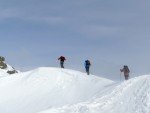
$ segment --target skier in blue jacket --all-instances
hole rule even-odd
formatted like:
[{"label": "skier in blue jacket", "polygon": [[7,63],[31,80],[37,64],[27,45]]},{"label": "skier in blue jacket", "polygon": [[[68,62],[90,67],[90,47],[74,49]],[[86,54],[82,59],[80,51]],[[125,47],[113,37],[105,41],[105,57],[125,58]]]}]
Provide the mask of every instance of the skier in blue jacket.
[{"label": "skier in blue jacket", "polygon": [[89,69],[91,65],[90,61],[89,60],[85,60],[85,63],[84,63],[87,75],[89,75],[90,74]]}]

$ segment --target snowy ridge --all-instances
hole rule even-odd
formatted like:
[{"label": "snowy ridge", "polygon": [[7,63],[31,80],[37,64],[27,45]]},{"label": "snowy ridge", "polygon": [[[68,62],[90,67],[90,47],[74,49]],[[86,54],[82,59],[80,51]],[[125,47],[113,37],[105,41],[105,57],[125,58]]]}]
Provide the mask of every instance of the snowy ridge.
[{"label": "snowy ridge", "polygon": [[84,73],[77,71],[66,69],[55,68],[45,67],[41,67],[27,72],[20,72],[16,74],[10,75],[3,72],[5,71],[0,70],[0,100],[0,113],[150,113],[150,76],[148,75],[141,76],[131,79],[127,81],[120,82],[116,82],[103,78],[92,75],[89,76]]},{"label": "snowy ridge", "polygon": [[76,71],[66,69],[41,67],[41,68],[36,69],[28,72],[21,72],[17,74],[10,75],[0,78],[0,109],[0,113],[34,113],[53,107],[60,107],[64,105],[77,104],[77,103],[85,101],[92,98],[95,95],[107,85],[114,83],[113,81],[98,77],[97,77],[93,75],[88,76],[84,73],[83,73]]},{"label": "snowy ridge", "polygon": [[103,96],[100,94],[99,93],[100,97],[96,97],[95,99],[77,104],[74,105],[64,106],[60,108],[54,108],[44,112],[39,112],[42,113],[109,113],[149,113],[150,111],[150,76],[146,75],[147,76],[143,76],[132,79],[128,81],[126,81],[120,84],[116,84],[116,85],[110,88],[108,88]]}]

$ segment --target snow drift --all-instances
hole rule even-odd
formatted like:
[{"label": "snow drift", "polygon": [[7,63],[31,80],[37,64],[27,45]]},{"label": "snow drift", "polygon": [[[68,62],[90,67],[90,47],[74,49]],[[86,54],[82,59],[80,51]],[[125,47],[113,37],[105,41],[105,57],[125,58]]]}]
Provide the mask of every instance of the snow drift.
[{"label": "snow drift", "polygon": [[10,75],[5,72],[8,70],[0,70],[0,113],[150,113],[150,76],[148,75],[141,76],[128,80],[129,81],[116,82],[103,78],[92,75],[89,76],[84,73],[67,69],[54,68],[46,67],[41,67],[34,70],[26,72],[20,72],[16,74]]},{"label": "snow drift", "polygon": [[92,98],[91,100],[87,100],[87,101],[72,105],[66,105],[62,107],[58,108],[53,108],[43,112],[38,112],[41,113],[150,113],[150,76],[148,75],[144,75],[146,76],[141,76],[121,83],[112,85],[104,90],[103,93],[105,95],[101,95],[101,91],[96,98]]},{"label": "snow drift", "polygon": [[93,75],[88,76],[84,73],[83,73],[76,71],[66,69],[41,67],[41,68],[36,69],[28,72],[22,72],[15,74],[11,75],[5,74],[0,70],[1,77],[0,80],[0,113],[34,113],[45,110],[49,108],[55,108],[60,107],[66,105],[76,104],[80,102],[83,102],[92,98],[96,97],[98,93],[99,92],[105,88],[105,87],[114,83],[113,81],[98,77],[97,77]]}]

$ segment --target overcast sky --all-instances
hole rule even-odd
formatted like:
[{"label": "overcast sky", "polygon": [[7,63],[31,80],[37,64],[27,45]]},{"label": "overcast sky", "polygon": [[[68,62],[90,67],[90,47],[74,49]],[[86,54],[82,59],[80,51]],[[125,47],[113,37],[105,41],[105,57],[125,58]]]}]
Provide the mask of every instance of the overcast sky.
[{"label": "overcast sky", "polygon": [[84,71],[84,60],[89,59],[92,64],[91,69],[91,73],[99,76],[103,76],[107,78],[114,79],[119,79],[120,74],[119,69],[123,67],[123,65],[128,65],[131,71],[131,77],[138,76],[144,74],[150,74],[150,60],[149,62],[150,54],[150,6],[149,8],[150,0],[0,0],[0,41],[1,39],[0,55],[5,57],[7,63],[22,71],[33,69],[44,66],[55,67],[59,67],[59,63],[57,59],[59,56],[63,55],[66,57],[65,68],[73,69],[85,72]]}]

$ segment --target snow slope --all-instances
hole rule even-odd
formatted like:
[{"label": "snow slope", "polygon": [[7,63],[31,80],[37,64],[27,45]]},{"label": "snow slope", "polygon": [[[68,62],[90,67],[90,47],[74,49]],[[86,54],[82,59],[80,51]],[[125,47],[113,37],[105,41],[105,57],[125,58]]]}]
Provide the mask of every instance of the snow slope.
[{"label": "snow slope", "polygon": [[97,96],[98,93],[102,91],[105,87],[114,83],[113,81],[98,77],[97,77],[93,75],[88,76],[84,73],[83,73],[76,71],[66,69],[41,67],[31,71],[27,72],[21,72],[16,74],[10,75],[9,75],[1,70],[0,71],[0,77],[1,75],[0,82],[0,113],[36,113],[51,108],[57,108],[66,105],[78,104],[78,103],[86,101]]},{"label": "snow slope", "polygon": [[121,83],[110,86],[107,90],[105,88],[104,95],[99,94],[97,97],[87,101],[72,105],[68,105],[58,108],[53,108],[43,112],[39,112],[42,113],[150,113],[150,76],[148,75],[144,75],[146,76],[141,76]]},{"label": "snow slope", "polygon": [[89,76],[84,73],[67,69],[54,68],[46,67],[42,67],[26,72],[20,72],[16,74],[10,75],[5,72],[7,70],[0,70],[0,113],[150,113],[150,75],[145,75],[134,78],[127,81],[116,82],[103,78],[92,75]]}]

